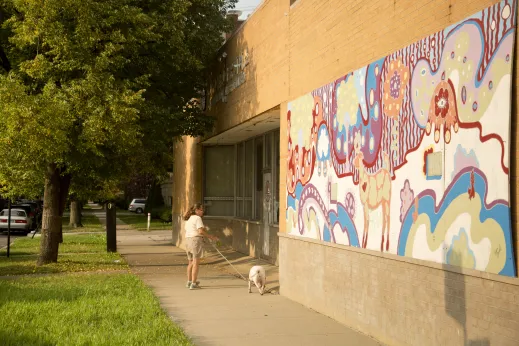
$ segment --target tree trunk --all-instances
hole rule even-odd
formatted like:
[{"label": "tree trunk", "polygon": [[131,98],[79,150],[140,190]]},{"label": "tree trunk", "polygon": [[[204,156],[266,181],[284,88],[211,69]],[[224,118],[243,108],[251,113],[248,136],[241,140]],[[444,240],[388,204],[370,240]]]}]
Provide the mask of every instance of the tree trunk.
[{"label": "tree trunk", "polygon": [[57,262],[59,245],[62,238],[62,218],[64,207],[64,201],[62,204],[62,195],[66,197],[70,183],[70,176],[61,176],[61,170],[54,164],[48,164],[45,182],[44,199],[41,240],[40,245],[40,254],[37,264],[42,265],[54,262]]},{"label": "tree trunk", "polygon": [[70,210],[70,219],[69,226],[76,228],[81,227],[83,227],[81,220],[81,206],[80,208],[81,203],[74,199],[72,201],[71,199]]}]

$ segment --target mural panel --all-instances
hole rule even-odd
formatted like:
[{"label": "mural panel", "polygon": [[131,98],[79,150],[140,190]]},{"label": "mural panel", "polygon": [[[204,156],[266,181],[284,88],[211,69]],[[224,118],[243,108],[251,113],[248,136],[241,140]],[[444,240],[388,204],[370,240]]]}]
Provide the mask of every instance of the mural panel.
[{"label": "mural panel", "polygon": [[462,21],[298,98],[288,104],[287,125],[288,148],[286,221],[288,233],[318,240],[359,247],[516,277],[512,243],[509,199],[509,148],[512,72],[516,19],[516,0],[505,0]]}]

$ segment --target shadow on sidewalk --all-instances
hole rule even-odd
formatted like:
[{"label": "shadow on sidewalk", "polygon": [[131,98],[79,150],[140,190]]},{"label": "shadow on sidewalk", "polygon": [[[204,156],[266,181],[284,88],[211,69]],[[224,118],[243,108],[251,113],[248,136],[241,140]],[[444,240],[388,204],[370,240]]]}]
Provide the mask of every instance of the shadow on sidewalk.
[{"label": "shadow on sidewalk", "polygon": [[[244,277],[248,278],[250,268],[256,265],[260,265],[263,266],[266,272],[266,285],[268,292],[275,293],[279,292],[279,268],[267,262],[235,251],[229,248],[219,249],[220,251],[225,257],[227,261],[211,246],[206,244],[205,252],[201,265],[211,265],[239,279],[243,280],[240,274]],[[235,269],[229,265],[228,261],[233,265]],[[243,285],[247,285],[246,281]],[[240,275],[236,272],[239,271]]]}]

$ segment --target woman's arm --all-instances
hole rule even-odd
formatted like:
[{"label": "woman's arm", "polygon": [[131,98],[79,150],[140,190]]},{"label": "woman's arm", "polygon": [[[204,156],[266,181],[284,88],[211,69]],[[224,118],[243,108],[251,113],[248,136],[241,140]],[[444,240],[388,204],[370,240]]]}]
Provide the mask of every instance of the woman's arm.
[{"label": "woman's arm", "polygon": [[211,235],[206,231],[205,227],[201,227],[199,228],[198,229],[198,233],[201,235],[213,240],[217,240],[219,239],[215,236]]}]

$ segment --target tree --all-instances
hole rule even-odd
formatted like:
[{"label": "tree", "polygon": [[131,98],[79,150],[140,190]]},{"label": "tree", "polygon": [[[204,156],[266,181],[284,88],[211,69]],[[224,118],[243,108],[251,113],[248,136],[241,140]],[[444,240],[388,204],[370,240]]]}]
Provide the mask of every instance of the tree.
[{"label": "tree", "polygon": [[70,211],[69,226],[74,228],[83,227],[82,222],[82,213],[81,202],[82,201],[78,200],[77,195],[73,194],[70,194],[69,198],[70,202]]},{"label": "tree", "polygon": [[234,5],[235,0],[0,0],[0,65],[4,70],[0,77],[0,180],[13,187],[27,182],[21,178],[24,174],[44,183],[44,209],[39,264],[56,262],[61,234],[61,220],[70,186],[77,176],[88,176],[87,182],[122,179],[126,173],[141,169],[152,171],[165,166],[166,161],[171,159],[172,143],[179,135],[203,135],[212,125],[212,118],[203,115],[194,102],[204,87],[206,66],[221,44],[221,34],[230,24],[224,17],[226,10]]}]

